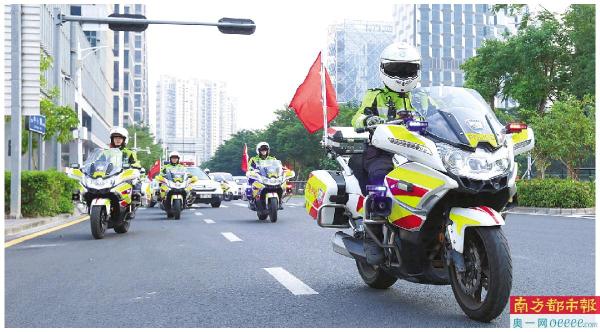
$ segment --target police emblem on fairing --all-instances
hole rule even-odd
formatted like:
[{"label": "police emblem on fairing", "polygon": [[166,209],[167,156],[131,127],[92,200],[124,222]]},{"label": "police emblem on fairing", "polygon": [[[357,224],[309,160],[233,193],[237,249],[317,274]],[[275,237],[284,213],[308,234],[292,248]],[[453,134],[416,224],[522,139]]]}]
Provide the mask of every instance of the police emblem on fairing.
[{"label": "police emblem on fairing", "polygon": [[473,119],[469,120],[466,120],[466,124],[474,131],[482,131],[483,129],[483,125],[481,121]]}]

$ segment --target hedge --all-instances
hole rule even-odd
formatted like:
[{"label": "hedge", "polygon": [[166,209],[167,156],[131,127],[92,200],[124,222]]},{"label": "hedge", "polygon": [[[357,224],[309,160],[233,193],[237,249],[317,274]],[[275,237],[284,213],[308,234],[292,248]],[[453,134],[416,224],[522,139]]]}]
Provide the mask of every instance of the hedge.
[{"label": "hedge", "polygon": [[[46,171],[23,171],[21,174],[21,210],[23,217],[54,216],[61,213],[73,213],[74,207],[72,200],[72,193],[78,189],[78,182],[68,177],[65,173],[52,170]],[[11,177],[10,172],[5,172],[5,214],[8,214],[10,209],[10,183]]]},{"label": "hedge", "polygon": [[568,179],[533,179],[531,180],[521,180],[517,181],[518,205],[528,207],[565,208],[587,208],[595,206],[595,187],[594,182],[580,181],[576,181]]}]

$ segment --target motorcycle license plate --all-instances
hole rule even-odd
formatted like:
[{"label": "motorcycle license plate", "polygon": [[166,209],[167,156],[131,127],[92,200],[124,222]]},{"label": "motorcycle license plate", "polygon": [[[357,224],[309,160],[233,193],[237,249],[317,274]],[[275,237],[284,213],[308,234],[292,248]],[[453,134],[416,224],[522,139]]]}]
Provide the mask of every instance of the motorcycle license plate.
[{"label": "motorcycle license plate", "polygon": [[211,195],[209,194],[202,194],[198,196],[200,196],[200,198],[211,198]]}]

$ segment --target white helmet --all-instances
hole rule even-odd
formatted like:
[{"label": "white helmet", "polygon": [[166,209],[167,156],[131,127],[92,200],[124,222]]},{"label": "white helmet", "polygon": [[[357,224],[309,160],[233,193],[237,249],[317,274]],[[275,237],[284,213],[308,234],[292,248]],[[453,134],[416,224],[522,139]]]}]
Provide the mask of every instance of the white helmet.
[{"label": "white helmet", "polygon": [[261,142],[257,144],[256,148],[256,152],[259,156],[260,154],[259,149],[264,146],[266,146],[268,151],[267,154],[268,155],[270,151],[270,147],[268,143],[266,142]]},{"label": "white helmet", "polygon": [[210,173],[210,169],[206,168],[205,167],[204,171],[207,175],[208,174]]},{"label": "white helmet", "polygon": [[128,133],[127,129],[124,128],[119,126],[116,126],[111,128],[109,136],[112,144],[112,138],[116,136],[120,136],[124,138],[123,144],[121,145],[125,146],[127,143]]},{"label": "white helmet", "polygon": [[420,68],[421,58],[417,49],[411,45],[399,43],[393,43],[384,49],[380,57],[380,76],[384,84],[390,89],[396,92],[409,92],[415,88],[420,79]]},{"label": "white helmet", "polygon": [[172,151],[169,155],[169,162],[172,157],[176,157],[180,159],[178,160],[181,160],[181,157],[178,151]]}]

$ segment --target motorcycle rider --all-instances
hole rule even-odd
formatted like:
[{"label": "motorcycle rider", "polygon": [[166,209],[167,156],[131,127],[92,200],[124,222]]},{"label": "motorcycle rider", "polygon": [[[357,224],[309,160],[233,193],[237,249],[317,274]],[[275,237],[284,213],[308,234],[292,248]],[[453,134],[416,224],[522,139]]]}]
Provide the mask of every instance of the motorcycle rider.
[{"label": "motorcycle rider", "polygon": [[[420,65],[421,59],[418,50],[412,46],[400,43],[393,43],[385,48],[381,54],[379,67],[380,77],[384,84],[384,88],[369,89],[366,94],[359,109],[352,120],[352,124],[355,129],[371,126],[410,116],[414,109],[410,102],[410,94],[420,81]],[[363,153],[363,166],[368,176],[368,185],[382,185],[386,175],[393,170],[394,166],[392,160],[393,154],[377,148],[368,144]],[[367,236],[364,243],[368,263],[373,265],[382,263],[384,258],[383,248],[379,247],[372,239]],[[381,238],[381,228],[373,229],[374,233]]]},{"label": "motorcycle rider", "polygon": [[181,164],[180,163],[180,153],[177,151],[172,151],[169,155],[169,164],[164,165],[162,169],[160,174],[164,176],[165,175],[167,171],[172,170],[176,168],[185,170],[185,167]]},{"label": "motorcycle rider", "polygon": [[[142,168],[138,158],[136,152],[126,147],[128,135],[128,131],[124,128],[119,126],[114,126],[109,132],[110,141],[109,148],[117,148],[121,150],[124,156],[124,162],[127,161],[131,167],[140,169]],[[137,205],[141,204],[141,182],[138,181],[133,188],[132,195],[132,199]]]},{"label": "motorcycle rider", "polygon": [[[266,142],[259,142],[256,147],[256,151],[257,155],[250,158],[248,164],[249,170],[256,170],[258,167],[258,163],[263,160],[277,160],[276,158],[270,155],[270,145]],[[249,203],[249,204],[253,204],[252,201],[253,200],[252,195],[252,185],[255,180],[251,179],[248,179],[248,188],[246,189],[246,193]],[[279,210],[283,210],[283,205],[284,204],[280,203]]]},{"label": "motorcycle rider", "polygon": [[257,155],[250,158],[248,164],[251,169],[256,169],[258,166],[258,162],[262,160],[276,160],[276,158],[272,156],[270,156],[270,147],[268,143],[266,142],[259,142],[256,147],[256,151]]}]

